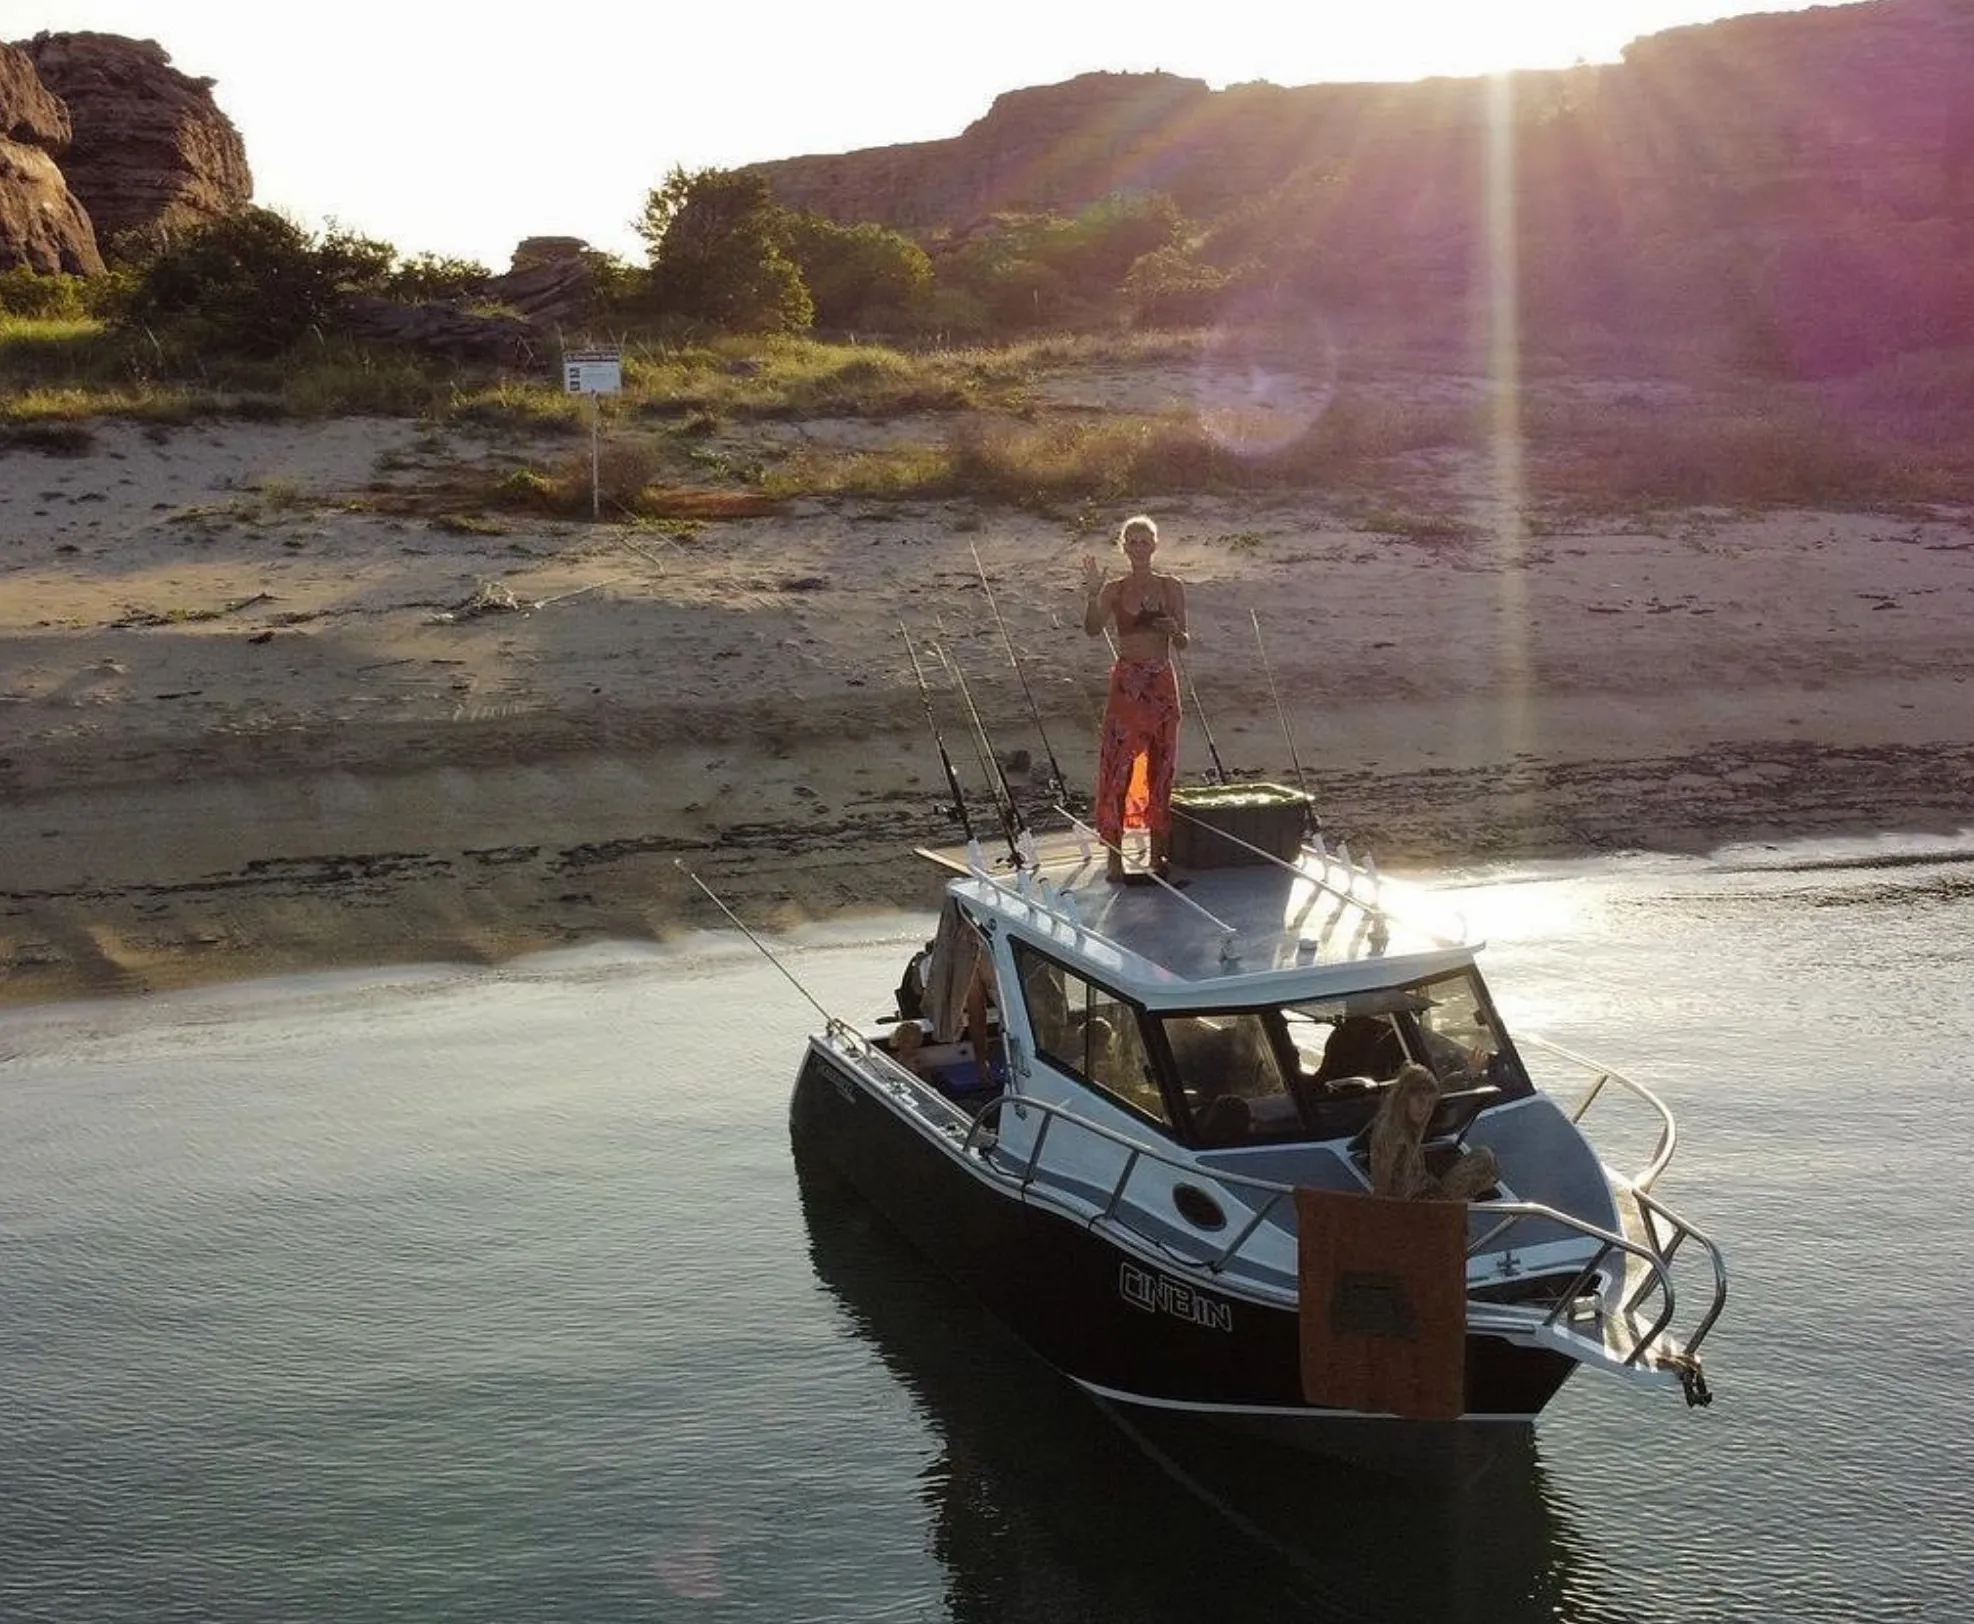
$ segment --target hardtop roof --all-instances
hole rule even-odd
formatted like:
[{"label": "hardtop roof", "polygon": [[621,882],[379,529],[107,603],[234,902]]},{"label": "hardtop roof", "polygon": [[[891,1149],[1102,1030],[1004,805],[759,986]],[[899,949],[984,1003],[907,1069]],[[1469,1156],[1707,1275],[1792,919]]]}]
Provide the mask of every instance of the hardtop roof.
[{"label": "hardtop roof", "polygon": [[[1466,940],[1464,923],[1425,893],[1380,876],[1374,867],[1319,848],[1306,849],[1297,861],[1189,871],[1182,890],[1168,890],[1148,878],[1122,886],[1105,880],[1103,860],[1070,836],[1049,836],[1037,845],[1035,865],[1021,873],[972,870],[951,881],[950,892],[982,924],[991,921],[1058,958],[1087,966],[1092,976],[1151,1008],[1226,1008],[1301,1001],[1410,982],[1471,963],[1482,944]],[[955,853],[925,853],[953,867]]]}]

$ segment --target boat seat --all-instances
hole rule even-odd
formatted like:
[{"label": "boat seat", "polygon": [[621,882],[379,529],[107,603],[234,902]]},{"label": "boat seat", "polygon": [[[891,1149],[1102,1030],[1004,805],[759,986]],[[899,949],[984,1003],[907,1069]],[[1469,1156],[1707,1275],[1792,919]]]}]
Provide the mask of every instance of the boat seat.
[{"label": "boat seat", "polygon": [[1225,1146],[1245,1143],[1251,1135],[1253,1124],[1251,1110],[1247,1101],[1236,1094],[1223,1094],[1211,1098],[1197,1113],[1195,1119],[1196,1133],[1201,1143],[1208,1146]]},{"label": "boat seat", "polygon": [[1403,1043],[1389,1021],[1381,1017],[1354,1015],[1340,1020],[1326,1042],[1313,1082],[1325,1085],[1345,1079],[1362,1078],[1376,1079],[1392,1077],[1407,1058]]},{"label": "boat seat", "polygon": [[[1502,1090],[1491,1084],[1445,1092],[1440,1095],[1419,1141],[1429,1153],[1437,1148],[1458,1149],[1478,1114],[1502,1098]],[[1348,1151],[1355,1160],[1367,1157],[1372,1124],[1367,1123],[1350,1141]]]},{"label": "boat seat", "polygon": [[1382,1085],[1369,1076],[1342,1076],[1320,1082],[1308,1073],[1297,1072],[1289,1078],[1288,1091],[1308,1132],[1317,1138],[1330,1139],[1346,1136],[1365,1126],[1375,1115]]}]

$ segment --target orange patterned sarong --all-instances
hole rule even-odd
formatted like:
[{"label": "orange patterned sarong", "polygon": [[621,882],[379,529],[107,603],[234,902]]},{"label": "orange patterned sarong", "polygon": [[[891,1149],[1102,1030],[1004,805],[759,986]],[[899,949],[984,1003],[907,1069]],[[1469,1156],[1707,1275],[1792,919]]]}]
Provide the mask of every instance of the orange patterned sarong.
[{"label": "orange patterned sarong", "polygon": [[1147,829],[1161,839],[1168,835],[1181,711],[1177,678],[1171,663],[1119,659],[1113,666],[1101,736],[1094,821],[1101,839],[1115,846],[1125,829]]}]

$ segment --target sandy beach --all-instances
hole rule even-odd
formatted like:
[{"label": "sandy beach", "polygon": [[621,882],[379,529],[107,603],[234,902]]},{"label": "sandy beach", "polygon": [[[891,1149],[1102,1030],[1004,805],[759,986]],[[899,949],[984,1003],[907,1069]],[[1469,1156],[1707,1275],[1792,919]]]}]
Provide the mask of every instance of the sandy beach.
[{"label": "sandy beach", "polygon": [[[957,835],[900,622],[919,644],[940,727],[986,829],[995,829],[969,717],[938,644],[964,676],[994,749],[1039,789],[1052,753],[1075,786],[1090,781],[1108,654],[1080,631],[1080,559],[1104,556],[1125,506],[1072,521],[961,504],[808,501],[683,532],[494,515],[467,524],[422,514],[414,493],[515,451],[398,420],[95,426],[88,454],[0,453],[0,1002],[122,994],[313,967],[430,959],[485,960],[600,937],[650,938],[725,923],[679,868],[682,859],[754,927],[934,903],[937,875],[908,849]],[[1158,563],[1187,581],[1194,638],[1184,774],[1212,765],[1202,718],[1229,773],[1289,781],[1299,763],[1329,829],[1386,866],[1974,825],[1974,512],[1685,512],[1600,521],[1494,519],[1472,470],[1447,476],[1473,524],[1393,534],[1315,500],[1143,499],[1164,533]]]}]

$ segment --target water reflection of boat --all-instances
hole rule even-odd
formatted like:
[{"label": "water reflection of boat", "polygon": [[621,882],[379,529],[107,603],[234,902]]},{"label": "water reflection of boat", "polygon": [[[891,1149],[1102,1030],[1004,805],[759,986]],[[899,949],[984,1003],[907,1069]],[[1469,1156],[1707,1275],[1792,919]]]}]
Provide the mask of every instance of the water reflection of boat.
[{"label": "water reflection of boat", "polygon": [[[1577,1098],[1538,1086],[1480,975],[1477,944],[1364,865],[1296,836],[1281,853],[1194,870],[1189,888],[1103,884],[1101,855],[1054,835],[1010,877],[988,871],[976,854],[955,856],[938,938],[901,988],[898,1014],[860,1029],[835,1020],[809,1041],[791,1105],[795,1142],[827,1161],[1044,1357],[1098,1398],[1150,1418],[1176,1410],[1329,1452],[1463,1453],[1462,1435],[1525,1427],[1578,1368],[1708,1399],[1696,1352],[1725,1300],[1720,1251],[1651,1193],[1674,1145],[1670,1114],[1643,1088],[1586,1062]],[[1589,1108],[1623,1089],[1660,1113],[1661,1137],[1636,1174],[1620,1175],[1585,1135]],[[1393,1193],[1465,1196],[1466,1200],[1373,1199],[1398,1166],[1412,1181]]]},{"label": "water reflection of boat", "polygon": [[832,1173],[797,1158],[814,1271],[849,1323],[908,1391],[937,1438],[942,1459],[923,1475],[929,1539],[948,1575],[948,1617],[959,1620],[1331,1617],[1511,1621],[1598,1615],[1571,1567],[1574,1538],[1554,1503],[1527,1429],[1474,1481],[1428,1488],[1239,1436],[1181,1417],[1145,1418],[1089,1405]]}]

